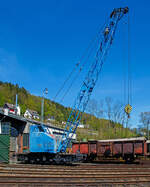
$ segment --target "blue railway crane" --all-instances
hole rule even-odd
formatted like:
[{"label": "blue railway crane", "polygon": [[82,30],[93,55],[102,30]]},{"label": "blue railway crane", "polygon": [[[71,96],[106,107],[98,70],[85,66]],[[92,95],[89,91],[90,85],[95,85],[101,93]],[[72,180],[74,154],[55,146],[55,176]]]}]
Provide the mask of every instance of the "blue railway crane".
[{"label": "blue railway crane", "polygon": [[87,75],[84,80],[81,87],[73,106],[66,124],[65,129],[64,129],[66,133],[63,135],[57,147],[57,153],[64,152],[65,152],[68,144],[69,144],[72,137],[76,132],[76,130],[78,126],[82,116],[82,114],[85,110],[93,90],[95,86],[98,79],[98,77],[101,71],[105,60],[111,45],[112,45],[114,38],[117,26],[119,21],[124,15],[128,13],[128,7],[124,7],[126,8],[117,8],[113,10],[108,21],[104,26],[100,35],[99,45],[96,54],[95,58],[89,70]]},{"label": "blue railway crane", "polygon": [[[80,155],[69,154],[65,154],[68,145],[73,135],[75,134],[83,113],[85,110],[88,103],[90,97],[98,79],[98,77],[102,69],[105,60],[108,53],[109,49],[113,42],[117,26],[119,21],[124,15],[128,13],[128,8],[126,7],[124,8],[120,8],[114,9],[110,16],[109,20],[107,22],[104,26],[102,30],[99,34],[98,45],[96,54],[88,73],[83,82],[80,90],[78,94],[69,116],[68,120],[65,127],[65,132],[59,142],[57,138],[50,132],[49,128],[42,125],[37,125],[35,124],[30,126],[29,141],[28,140],[29,145],[29,149],[17,155],[18,160],[20,161],[32,163],[41,163],[45,162],[64,163],[81,160]],[[126,113],[129,114],[131,109],[127,104]]]}]

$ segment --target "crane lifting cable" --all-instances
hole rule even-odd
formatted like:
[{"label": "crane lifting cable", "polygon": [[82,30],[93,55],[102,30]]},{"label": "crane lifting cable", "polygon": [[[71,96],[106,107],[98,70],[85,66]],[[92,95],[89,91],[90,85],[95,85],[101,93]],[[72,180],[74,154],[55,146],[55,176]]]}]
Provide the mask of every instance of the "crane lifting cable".
[{"label": "crane lifting cable", "polygon": [[58,90],[56,94],[53,99],[53,101],[55,101],[57,97],[62,91],[67,83],[71,78],[72,77],[74,72],[78,69],[78,71],[76,75],[73,79],[71,83],[68,88],[65,92],[60,101],[61,102],[62,102],[69,91],[77,78],[79,77],[79,75],[83,69],[86,64],[87,64],[88,60],[89,59],[91,55],[94,50],[94,46],[95,47],[97,43],[96,42],[100,39],[98,38],[100,34],[99,34],[105,25],[106,25],[107,21],[106,22],[104,25],[100,27],[99,25],[98,30],[98,32],[97,33],[90,42],[83,55],[81,56],[80,61],[78,61],[75,65],[75,66],[69,74],[67,78],[65,80],[61,86]]},{"label": "crane lifting cable", "polygon": [[57,146],[57,152],[65,152],[68,145],[69,144],[72,137],[75,133],[81,119],[82,115],[85,110],[91,95],[96,84],[98,79],[98,77],[102,69],[104,62],[105,59],[109,49],[113,42],[118,23],[123,16],[128,13],[128,7],[124,7],[126,8],[120,8],[114,9],[110,16],[110,18],[105,26],[103,30],[100,34],[101,34],[101,41],[99,41],[99,45],[94,61],[87,74],[83,82],[79,92],[76,98],[73,106],[68,119],[64,130],[65,132]]},{"label": "crane lifting cable", "polygon": [[63,101],[65,97],[69,92],[69,91],[79,76],[85,65],[87,64],[88,60],[90,57],[96,46],[96,42],[94,46],[93,47],[93,49],[92,47],[89,53],[89,54],[85,60],[82,64],[82,65],[79,70],[74,77],[69,86],[67,90],[66,88],[66,90],[60,101],[60,102],[64,102]]},{"label": "crane lifting cable", "polygon": [[128,16],[128,58],[127,62],[128,60],[127,67],[128,65],[127,69],[128,67],[127,74],[127,103],[125,107],[125,113],[126,113],[128,118],[130,118],[130,114],[132,110],[131,101],[132,103],[132,90],[131,75],[131,69],[130,54],[130,24],[129,13]]}]

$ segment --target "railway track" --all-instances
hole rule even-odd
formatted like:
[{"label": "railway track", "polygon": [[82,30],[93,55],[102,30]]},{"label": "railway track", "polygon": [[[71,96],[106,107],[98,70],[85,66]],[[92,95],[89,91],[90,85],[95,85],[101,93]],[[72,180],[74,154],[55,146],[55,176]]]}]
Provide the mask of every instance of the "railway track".
[{"label": "railway track", "polygon": [[30,165],[22,165],[18,164],[14,165],[10,165],[0,164],[0,186],[39,186],[51,186],[55,187],[59,186],[72,186],[76,187],[85,186],[89,187],[108,186],[125,186],[123,185],[130,186],[143,186],[147,187],[150,186],[150,167],[147,165],[112,165],[108,165],[84,164],[72,166],[66,166]]}]

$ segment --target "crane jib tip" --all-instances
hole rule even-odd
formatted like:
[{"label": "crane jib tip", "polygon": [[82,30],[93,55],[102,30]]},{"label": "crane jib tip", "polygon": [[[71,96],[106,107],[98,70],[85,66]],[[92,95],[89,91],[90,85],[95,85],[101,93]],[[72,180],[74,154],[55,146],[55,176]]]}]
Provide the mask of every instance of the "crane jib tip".
[{"label": "crane jib tip", "polygon": [[127,14],[129,12],[129,8],[127,7],[123,8],[115,8],[110,15],[110,18],[115,17],[118,12],[120,13],[121,11],[123,14]]}]

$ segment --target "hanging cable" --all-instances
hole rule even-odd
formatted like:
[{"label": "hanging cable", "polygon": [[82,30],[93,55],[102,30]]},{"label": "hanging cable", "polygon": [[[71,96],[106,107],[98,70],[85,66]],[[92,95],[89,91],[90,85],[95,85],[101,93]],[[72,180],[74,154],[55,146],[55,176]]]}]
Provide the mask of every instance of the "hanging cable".
[{"label": "hanging cable", "polygon": [[72,81],[68,88],[62,97],[60,101],[60,103],[63,102],[64,99],[67,94],[76,80],[77,79],[79,74],[80,74],[81,71],[79,71],[77,75],[76,77],[75,75],[75,77]]},{"label": "hanging cable", "polygon": [[[98,37],[99,37],[99,35],[104,26],[106,25],[107,21],[106,19],[106,23],[102,26],[100,26],[102,27],[98,26],[98,31],[96,35],[97,36],[94,36],[92,40],[90,42],[84,53],[81,57],[79,62],[77,63],[73,69],[69,74],[69,75],[64,82],[57,92],[54,98],[53,97],[53,101],[55,101],[57,97],[63,89],[68,81],[69,81],[70,78],[71,80],[71,77],[78,67],[79,69],[79,71],[76,77],[79,76],[80,73],[87,62],[87,60],[85,60],[82,65],[80,65],[82,61],[88,52],[93,43],[96,42]],[[73,85],[73,81],[77,79],[75,77],[67,90],[69,90],[72,86]],[[92,53],[93,47],[92,50],[91,49],[87,58],[88,59],[89,57]],[[66,93],[69,91],[64,92]],[[67,94],[63,94],[65,95]],[[66,96],[62,96],[64,97]],[[80,67],[81,66],[83,67]]]},{"label": "hanging cable", "polygon": [[130,56],[131,52],[131,39],[130,34],[131,36],[130,27],[130,17],[128,14],[128,60],[129,66],[128,64],[129,68],[129,95],[130,93],[129,98],[129,102],[132,106],[132,78],[131,71],[132,73],[131,68],[131,54]]},{"label": "hanging cable", "polygon": [[129,32],[130,34],[129,21],[129,13],[128,15],[128,105],[130,102],[130,39]]},{"label": "hanging cable", "polygon": [[[126,59],[126,55],[123,59],[123,103],[125,106],[127,101],[127,97],[126,93],[127,95],[127,90],[126,85],[127,87],[126,83],[127,85],[126,81],[127,83],[127,70]],[[126,22],[125,24],[127,25],[129,23]],[[123,37],[126,39],[124,35]],[[126,36],[126,33],[125,34]]]},{"label": "hanging cable", "polygon": [[91,50],[89,54],[86,59],[82,65],[82,67],[80,67],[80,68],[76,75],[73,79],[71,83],[66,91],[62,97],[60,101],[61,102],[63,102],[64,99],[67,94],[75,82],[79,76],[79,75],[84,67],[88,61],[88,60],[90,57],[96,46],[96,43]]},{"label": "hanging cable", "polygon": [[[99,34],[100,36],[101,31],[105,26],[107,24],[104,24],[101,28],[99,32],[98,31],[96,38],[95,36],[95,41],[93,43],[95,42],[94,47],[93,45],[93,49],[92,47],[89,53],[89,54],[85,60],[82,65],[82,68],[81,66],[78,73],[77,71],[77,74],[74,78],[66,91],[62,97],[60,101],[60,102],[64,102],[63,101],[65,97],[68,93],[71,88],[79,76],[79,75],[86,64],[87,64],[88,60],[90,57],[93,51],[94,51],[98,44],[99,38],[100,40]],[[96,43],[96,39],[97,37],[97,41]]]},{"label": "hanging cable", "polygon": [[127,102],[128,102],[126,106],[125,107],[125,111],[128,117],[129,118],[130,118],[130,114],[132,110],[131,101],[131,96],[132,98],[131,91],[132,87],[131,89],[132,85],[131,84],[131,71],[130,67],[131,69],[130,65],[131,67],[130,58],[130,18],[128,13],[128,64],[127,62],[128,68],[128,72],[127,79],[128,79],[127,83],[128,83],[127,87],[128,91],[127,89],[128,95]]},{"label": "hanging cable", "polygon": [[73,69],[69,74],[69,75],[60,88],[57,92],[53,100],[57,99],[56,98],[62,90],[68,81],[76,70],[78,67],[79,69],[79,73],[81,68],[80,67],[81,60],[82,61],[90,48],[91,45],[93,45],[91,44],[95,42],[98,35],[97,33],[96,36],[92,39],[90,43],[86,49],[84,53],[81,57],[79,62],[77,63]]},{"label": "hanging cable", "polygon": [[56,99],[56,98],[64,87],[67,82],[70,78],[74,71],[76,70],[77,66],[79,66],[79,63],[81,62],[77,63],[76,65],[70,73],[69,75],[62,85],[57,92],[54,98],[53,99],[54,102]]}]

